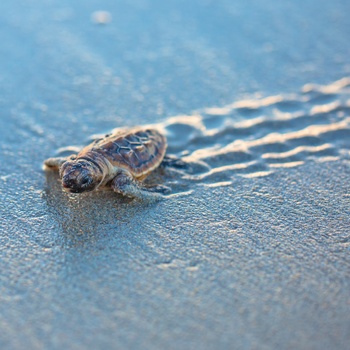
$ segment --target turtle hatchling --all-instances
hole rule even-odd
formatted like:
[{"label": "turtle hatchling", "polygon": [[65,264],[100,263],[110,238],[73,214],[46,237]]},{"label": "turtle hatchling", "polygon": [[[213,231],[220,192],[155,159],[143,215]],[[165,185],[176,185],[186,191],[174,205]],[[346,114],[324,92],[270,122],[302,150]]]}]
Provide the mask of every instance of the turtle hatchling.
[{"label": "turtle hatchling", "polygon": [[84,148],[78,154],[63,158],[49,158],[44,162],[45,166],[49,168],[58,169],[63,188],[67,191],[73,193],[78,193],[95,190],[101,186],[109,186],[117,193],[130,197],[137,197],[141,199],[150,199],[163,196],[161,195],[170,191],[169,187],[160,185],[149,187],[145,186],[142,182],[149,174],[162,164],[168,165],[175,161],[172,158],[165,156],[167,145],[166,137],[154,129],[137,127],[128,129],[120,129],[99,139],[96,140]]}]

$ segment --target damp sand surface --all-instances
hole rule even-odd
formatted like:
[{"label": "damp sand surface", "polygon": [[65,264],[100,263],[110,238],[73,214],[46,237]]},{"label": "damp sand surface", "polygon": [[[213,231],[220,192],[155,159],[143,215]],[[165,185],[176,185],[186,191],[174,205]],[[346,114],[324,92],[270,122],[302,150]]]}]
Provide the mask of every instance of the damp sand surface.
[{"label": "damp sand surface", "polygon": [[[347,349],[350,339],[350,234],[350,78],[347,13],[347,2],[311,1],[308,6],[256,2],[238,6],[229,1],[211,2],[141,2],[83,2],[53,1],[48,4],[3,1],[1,5],[2,44],[9,57],[1,67],[0,131],[1,135],[0,207],[0,344],[2,348],[62,349],[102,348],[155,349]],[[79,195],[63,192],[56,172],[43,172],[42,163],[46,157],[69,154],[114,128],[148,124],[167,135],[169,154],[182,158],[189,166],[184,169],[159,169],[146,180],[149,185],[161,183],[173,190],[162,201],[147,203],[122,197],[107,189]],[[108,14],[108,21],[95,23],[96,13]],[[305,45],[295,45],[302,33]],[[307,18],[308,31],[301,30]]]}]

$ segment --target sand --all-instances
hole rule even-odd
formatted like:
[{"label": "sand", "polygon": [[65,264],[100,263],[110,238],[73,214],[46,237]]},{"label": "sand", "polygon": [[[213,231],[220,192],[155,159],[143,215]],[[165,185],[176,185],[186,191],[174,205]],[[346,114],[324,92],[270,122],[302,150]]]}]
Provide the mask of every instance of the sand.
[{"label": "sand", "polygon": [[[88,347],[98,349],[347,349],[350,339],[350,235],[350,85],[349,6],[346,1],[318,1],[283,3],[250,1],[239,5],[229,1],[109,1],[52,1],[48,3],[34,1],[1,1],[0,130],[1,141],[0,164],[0,347],[12,349],[82,349]],[[73,196],[62,191],[57,174],[43,171],[41,162],[48,157],[71,152],[90,141],[92,136],[121,126],[151,124],[167,134],[170,153],[182,157],[190,165],[189,169],[157,171],[147,182],[169,185],[173,192],[160,202],[148,203],[123,198],[107,190]],[[94,13],[109,13],[109,20],[101,25],[91,20]]]}]

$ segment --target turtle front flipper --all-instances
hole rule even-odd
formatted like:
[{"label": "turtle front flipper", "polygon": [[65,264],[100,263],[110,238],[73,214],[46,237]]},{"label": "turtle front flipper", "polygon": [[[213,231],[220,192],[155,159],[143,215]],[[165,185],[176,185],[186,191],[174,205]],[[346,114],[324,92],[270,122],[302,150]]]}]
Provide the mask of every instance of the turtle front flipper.
[{"label": "turtle front flipper", "polygon": [[130,197],[138,198],[144,200],[156,200],[161,199],[163,194],[170,192],[170,188],[160,185],[152,187],[146,187],[140,182],[136,180],[129,173],[123,172],[117,175],[112,181],[111,186],[114,191],[125,196]]},{"label": "turtle front flipper", "polygon": [[60,169],[60,168],[65,162],[75,160],[77,156],[75,155],[77,154],[73,154],[67,157],[57,157],[49,158],[44,161],[44,165],[49,168],[56,169]]},{"label": "turtle front flipper", "polygon": [[67,157],[57,157],[55,158],[49,158],[44,161],[44,165],[49,168],[55,168],[59,169],[63,163],[65,163],[67,161]]}]

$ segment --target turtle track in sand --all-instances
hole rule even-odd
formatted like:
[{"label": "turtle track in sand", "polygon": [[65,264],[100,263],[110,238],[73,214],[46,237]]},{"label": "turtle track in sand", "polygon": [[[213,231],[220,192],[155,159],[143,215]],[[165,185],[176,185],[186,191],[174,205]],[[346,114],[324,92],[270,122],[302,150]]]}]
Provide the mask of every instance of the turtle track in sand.
[{"label": "turtle track in sand", "polygon": [[257,97],[253,99],[239,101],[223,107],[207,108],[188,116],[176,116],[157,126],[166,133],[168,140],[168,153],[182,157],[191,166],[191,170],[183,171],[179,170],[182,179],[169,185],[180,189],[195,184],[213,187],[231,185],[233,178],[238,176],[250,178],[267,176],[282,169],[300,166],[307,162],[328,162],[344,158],[350,158],[350,78],[345,78],[328,85],[305,85],[299,93],[266,97]]}]

